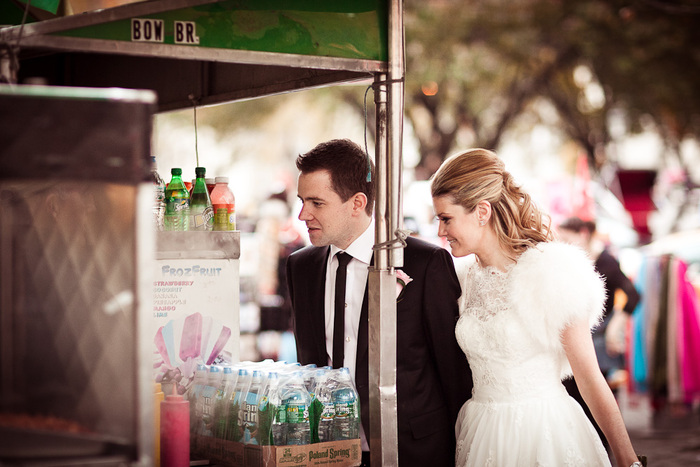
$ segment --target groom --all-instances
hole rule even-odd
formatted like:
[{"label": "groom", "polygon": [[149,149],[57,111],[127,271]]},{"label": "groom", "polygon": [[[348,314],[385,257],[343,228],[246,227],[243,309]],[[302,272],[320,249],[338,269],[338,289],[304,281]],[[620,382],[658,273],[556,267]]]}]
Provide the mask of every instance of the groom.
[{"label": "groom", "polygon": [[[292,305],[298,359],[303,364],[329,365],[349,368],[358,390],[361,406],[363,465],[369,465],[368,335],[367,284],[368,270],[372,262],[374,239],[373,207],[375,190],[373,182],[367,182],[367,174],[374,166],[360,147],[348,140],[333,140],[321,144],[297,158],[296,165],[299,170],[298,195],[303,205],[298,218],[306,223],[312,245],[292,254],[287,260],[287,282]],[[410,277],[397,302],[397,378],[399,466],[454,466],[455,441],[454,426],[458,411],[471,393],[472,384],[471,375],[466,359],[456,342],[454,330],[458,314],[458,298],[461,292],[450,254],[446,250],[409,236],[404,253],[405,266],[401,270]],[[342,326],[335,329],[336,274],[341,262],[341,278],[336,288],[345,288],[345,295],[339,299],[343,313]]]}]

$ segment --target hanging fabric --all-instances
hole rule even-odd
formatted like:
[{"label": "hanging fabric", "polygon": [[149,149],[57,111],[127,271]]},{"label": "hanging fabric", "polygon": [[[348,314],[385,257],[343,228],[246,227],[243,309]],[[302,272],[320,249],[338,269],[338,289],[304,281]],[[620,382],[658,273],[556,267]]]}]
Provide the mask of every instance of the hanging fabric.
[{"label": "hanging fabric", "polygon": [[659,408],[668,402],[689,404],[700,399],[700,298],[687,276],[687,264],[681,259],[668,255],[643,257],[635,284],[642,292],[642,299],[633,313],[629,329],[629,341],[627,364],[630,374],[630,391],[648,392],[655,407]]},{"label": "hanging fabric", "polygon": [[680,372],[682,380],[682,388],[684,395],[684,402],[689,403],[700,397],[700,301],[694,287],[687,277],[687,265],[682,261],[677,261],[676,272],[678,279],[678,323],[678,351]]}]

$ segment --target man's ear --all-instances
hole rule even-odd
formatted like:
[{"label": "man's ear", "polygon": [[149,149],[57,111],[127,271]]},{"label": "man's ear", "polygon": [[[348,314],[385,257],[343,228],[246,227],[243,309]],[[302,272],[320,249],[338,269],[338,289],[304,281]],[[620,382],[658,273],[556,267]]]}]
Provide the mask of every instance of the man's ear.
[{"label": "man's ear", "polygon": [[353,213],[360,213],[364,212],[368,201],[366,196],[363,192],[359,192],[354,195],[352,199],[353,203]]}]

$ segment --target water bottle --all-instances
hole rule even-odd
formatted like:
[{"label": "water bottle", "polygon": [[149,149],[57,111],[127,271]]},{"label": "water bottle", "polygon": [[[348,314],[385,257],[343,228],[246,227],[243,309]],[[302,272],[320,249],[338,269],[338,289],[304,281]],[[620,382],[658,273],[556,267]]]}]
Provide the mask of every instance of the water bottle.
[{"label": "water bottle", "polygon": [[166,184],[158,172],[155,156],[152,156],[152,160],[151,177],[155,187],[155,196],[153,208],[153,212],[154,224],[157,231],[161,231],[164,230],[165,203],[165,192]]},{"label": "water bottle", "polygon": [[189,223],[189,214],[190,200],[189,193],[181,178],[182,172],[182,168],[171,168],[172,179],[165,189],[165,200],[166,204],[165,208],[164,225],[166,231],[187,231]]},{"label": "water bottle", "polygon": [[239,441],[241,437],[241,427],[240,420],[242,419],[241,408],[243,394],[250,380],[248,372],[246,368],[239,368],[238,374],[234,388],[229,399],[227,420],[226,439],[230,441]]},{"label": "water bottle", "polygon": [[287,445],[301,445],[310,444],[310,432],[309,409],[311,402],[311,398],[305,387],[302,377],[301,370],[290,374],[288,378],[284,383],[281,389],[281,395],[282,403],[285,407],[286,413]]},{"label": "water bottle", "polygon": [[192,386],[190,388],[187,393],[187,400],[189,401],[190,415],[190,432],[195,434],[198,427],[197,421],[201,419],[201,408],[197,405],[202,388],[206,385],[208,377],[208,370],[206,366],[202,364],[198,364],[195,373]]},{"label": "water bottle", "polygon": [[304,385],[312,398],[315,384],[315,380],[317,365],[313,364],[309,364],[302,367],[302,377],[304,381]]},{"label": "water bottle", "polygon": [[341,440],[356,439],[360,437],[360,411],[358,394],[356,390],[349,372],[349,368],[343,367],[336,374],[335,386],[332,391],[332,399],[334,407],[333,436],[333,440]]},{"label": "water bottle", "polygon": [[263,376],[262,372],[254,369],[249,386],[242,398],[243,402],[241,405],[242,421],[241,426],[242,435],[239,441],[245,444],[259,445],[258,428],[258,416],[259,398],[263,383]]},{"label": "water bottle", "polygon": [[214,222],[214,214],[210,197],[206,186],[205,177],[206,169],[203,167],[195,167],[196,178],[192,190],[190,202],[190,215],[189,230],[200,231],[212,231]]},{"label": "water bottle", "polygon": [[225,366],[223,370],[223,376],[220,387],[216,398],[214,412],[214,428],[213,433],[214,437],[221,440],[226,439],[226,434],[228,410],[228,401],[233,390],[237,375],[231,366]]},{"label": "water bottle", "polygon": [[316,381],[312,403],[313,411],[312,430],[312,442],[326,442],[332,440],[333,428],[335,412],[335,407],[332,398],[332,393],[335,381],[332,377],[332,373],[324,369],[318,369],[316,372]]},{"label": "water bottle", "polygon": [[201,418],[198,422],[199,424],[198,435],[212,437],[215,423],[214,415],[216,399],[221,396],[219,395],[223,374],[220,367],[211,365],[207,383],[202,389],[198,400],[198,404],[201,408]]},{"label": "water bottle", "polygon": [[276,371],[272,371],[268,374],[267,383],[260,398],[258,414],[259,423],[258,428],[260,435],[259,440],[261,445],[275,445],[277,446],[286,445],[286,408],[281,404],[280,391],[280,379],[279,375]]},{"label": "water bottle", "polygon": [[211,193],[211,200],[214,212],[214,225],[213,230],[218,231],[228,231],[236,229],[235,204],[235,198],[228,185],[229,181],[228,177],[215,177],[215,186]]}]

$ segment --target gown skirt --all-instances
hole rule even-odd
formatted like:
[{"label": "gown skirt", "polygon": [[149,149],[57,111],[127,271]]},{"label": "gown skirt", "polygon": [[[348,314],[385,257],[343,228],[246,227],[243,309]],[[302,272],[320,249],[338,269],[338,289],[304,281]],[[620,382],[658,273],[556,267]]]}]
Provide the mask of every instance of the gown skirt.
[{"label": "gown skirt", "polygon": [[489,397],[480,398],[476,395],[466,402],[460,410],[456,427],[457,450],[456,457],[456,466],[492,467],[518,467],[611,466],[609,457],[596,431],[581,407],[566,391],[563,385],[525,399],[495,401]]}]

